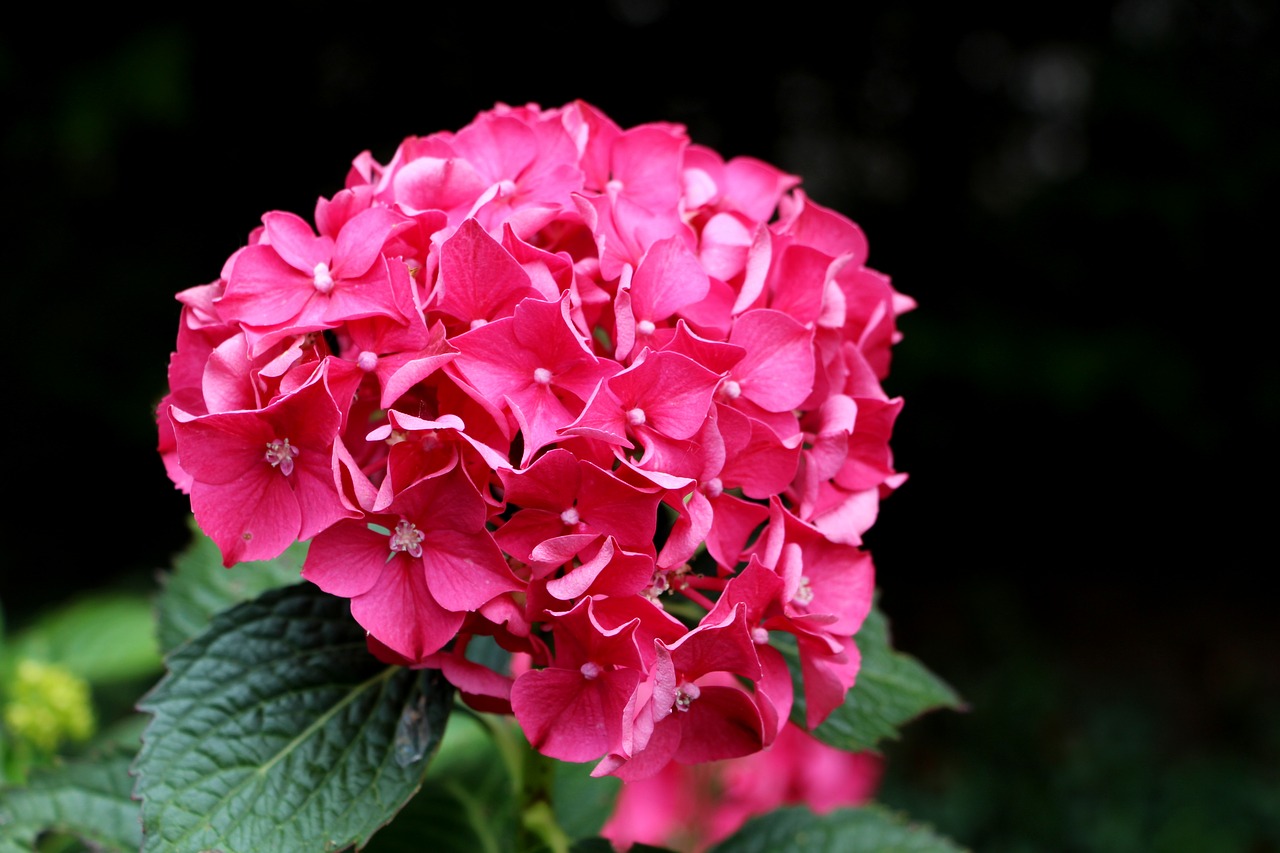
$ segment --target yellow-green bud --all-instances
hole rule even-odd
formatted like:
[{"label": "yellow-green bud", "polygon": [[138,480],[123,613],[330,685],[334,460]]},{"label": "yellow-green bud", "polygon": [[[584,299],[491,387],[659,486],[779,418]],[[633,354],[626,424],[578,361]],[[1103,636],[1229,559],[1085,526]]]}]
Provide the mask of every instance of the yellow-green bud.
[{"label": "yellow-green bud", "polygon": [[95,725],[89,685],[85,680],[57,665],[26,659],[18,664],[3,712],[4,724],[16,739],[26,741],[41,752],[52,753],[63,741],[84,741],[94,733]]}]

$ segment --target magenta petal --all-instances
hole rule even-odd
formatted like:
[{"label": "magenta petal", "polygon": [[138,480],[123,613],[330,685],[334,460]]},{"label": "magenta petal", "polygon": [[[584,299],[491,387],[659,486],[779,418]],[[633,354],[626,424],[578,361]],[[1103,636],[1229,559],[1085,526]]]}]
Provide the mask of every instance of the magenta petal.
[{"label": "magenta petal", "polygon": [[764,409],[773,412],[783,412],[796,408],[809,396],[814,380],[813,331],[780,311],[760,309],[749,311],[737,318],[729,341],[746,349],[747,355],[733,370],[732,377],[739,383],[742,394]]},{"label": "magenta petal", "polygon": [[469,206],[489,184],[462,158],[421,157],[407,164],[396,173],[393,184],[396,196],[402,204],[415,211],[434,210],[448,211],[464,205]]},{"label": "magenta petal", "polygon": [[473,219],[467,219],[440,248],[440,309],[461,320],[494,320],[512,313],[521,298],[540,295],[533,289],[528,275],[514,258]]},{"label": "magenta petal", "polygon": [[171,406],[170,415],[174,429],[178,455],[184,470],[198,481],[210,484],[225,484],[241,479],[257,468],[263,467],[264,453],[268,443],[277,437],[272,426],[263,419],[238,413],[215,414],[197,417]]},{"label": "magenta petal", "polygon": [[678,750],[674,757],[680,763],[700,763],[744,756],[758,751],[764,746],[765,736],[760,710],[753,699],[745,692],[737,688],[711,684],[700,686],[700,698],[694,699],[687,712],[676,712],[672,716],[682,729]]},{"label": "magenta petal", "polygon": [[379,579],[391,553],[387,535],[373,530],[363,521],[348,521],[337,524],[315,537],[309,548],[301,576],[328,593],[348,599],[367,593]]},{"label": "magenta petal", "polygon": [[590,679],[575,669],[549,669],[526,672],[516,679],[511,695],[512,709],[531,744],[543,754],[566,761],[582,762],[598,759],[621,742],[623,713],[639,679],[639,673],[634,670],[608,670]]},{"label": "magenta petal", "polygon": [[318,263],[329,263],[334,244],[328,238],[318,237],[308,223],[296,214],[275,210],[262,216],[268,243],[281,259],[297,270],[310,274]]},{"label": "magenta petal", "polygon": [[848,691],[855,683],[861,660],[859,651],[851,638],[845,638],[844,652],[832,654],[827,646],[820,638],[798,633],[806,706],[806,725],[811,730],[821,724],[834,709],[843,703]]},{"label": "magenta petal", "polygon": [[698,432],[707,418],[712,399],[720,377],[685,356],[673,352],[665,351],[652,354],[643,361],[614,376],[606,383],[620,404],[616,417],[621,421],[624,412],[629,414],[636,408],[643,412],[645,426],[656,430],[673,439],[688,439]]},{"label": "magenta petal", "polygon": [[423,545],[424,551],[423,561],[427,566],[427,581],[435,600],[448,609],[456,611],[472,611],[504,592],[521,589],[522,585],[512,574],[490,534],[483,530],[473,533],[465,533],[442,529],[432,531]]},{"label": "magenta petal", "polygon": [[191,495],[193,512],[200,527],[218,546],[222,553],[224,565],[229,566],[242,561],[270,559],[280,555],[298,536],[300,513],[292,490],[279,473],[263,465],[264,470],[256,467],[239,480],[223,484],[193,483]]},{"label": "magenta petal", "polygon": [[548,538],[536,546],[529,557],[535,561],[559,564],[564,563],[571,559],[590,543],[598,539],[598,534],[592,533],[582,533],[578,534],[570,534]]},{"label": "magenta petal", "polygon": [[352,617],[382,643],[411,660],[417,661],[441,648],[455,636],[464,619],[464,615],[441,608],[429,590],[423,574],[422,561],[403,556],[398,556],[385,564],[378,580],[368,592],[351,600]]},{"label": "magenta petal", "polygon": [[386,207],[377,207],[364,210],[346,223],[339,233],[334,250],[332,270],[335,277],[356,278],[367,272],[381,253],[383,245],[397,224],[406,221]]},{"label": "magenta petal", "polygon": [[637,321],[659,322],[668,318],[686,305],[698,302],[707,294],[710,285],[707,274],[697,259],[680,238],[672,237],[653,243],[632,278],[631,290],[632,312]]}]

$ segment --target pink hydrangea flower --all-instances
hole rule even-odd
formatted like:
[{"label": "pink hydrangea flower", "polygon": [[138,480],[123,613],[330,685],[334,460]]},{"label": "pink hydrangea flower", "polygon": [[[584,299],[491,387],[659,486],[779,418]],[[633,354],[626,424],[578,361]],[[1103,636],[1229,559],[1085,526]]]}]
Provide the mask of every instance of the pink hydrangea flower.
[{"label": "pink hydrangea flower", "polygon": [[[770,637],[790,633],[798,646],[810,728],[842,704],[861,667],[854,636],[871,606],[875,569],[862,541],[884,499],[904,482],[888,446],[902,402],[884,390],[900,314],[915,305],[868,263],[868,240],[855,222],[808,197],[795,176],[749,156],[724,158],[667,121],[622,128],[593,105],[578,101],[558,107],[497,104],[460,129],[405,138],[386,164],[362,151],[332,197],[318,199],[310,219],[288,211],[270,211],[210,283],[185,288],[168,392],[157,413],[158,445],[166,470],[229,565],[279,555],[292,541],[311,540],[303,577],[349,602],[374,654],[390,663],[438,668],[479,709],[512,713],[543,753],[628,779],[629,793],[702,764],[752,756],[817,768],[820,749],[791,747],[792,676]],[[821,801],[795,777],[786,793],[747,790],[707,838],[767,802]],[[466,655],[476,637],[489,637],[521,663],[486,667]],[[612,837],[642,837],[625,827],[626,798]],[[771,780],[796,776],[783,762]]]}]

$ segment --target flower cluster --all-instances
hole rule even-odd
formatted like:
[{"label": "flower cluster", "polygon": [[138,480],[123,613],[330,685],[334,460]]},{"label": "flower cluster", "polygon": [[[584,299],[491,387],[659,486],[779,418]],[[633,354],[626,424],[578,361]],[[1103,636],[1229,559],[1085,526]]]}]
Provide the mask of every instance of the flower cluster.
[{"label": "flower cluster", "polygon": [[[316,204],[313,223],[288,212],[269,212],[213,282],[181,292],[182,318],[158,419],[161,457],[227,564],[275,557],[296,540],[311,540],[302,575],[328,593],[346,598],[374,653],[391,663],[438,668],[479,709],[512,713],[542,753],[631,780],[651,776],[671,762],[696,763],[746,755],[771,746],[789,717],[794,696],[788,665],[770,639],[789,634],[798,649],[810,728],[841,704],[860,667],[853,637],[872,604],[873,566],[861,543],[882,498],[902,482],[887,445],[901,402],[882,391],[899,314],[913,304],[866,264],[867,243],[855,223],[807,198],[796,178],[752,157],[723,158],[668,122],[624,128],[580,100],[555,109],[497,104],[459,131],[405,139],[385,165],[366,152],[355,158],[342,190]],[[480,638],[513,654],[517,666],[492,669],[468,651]]]}]

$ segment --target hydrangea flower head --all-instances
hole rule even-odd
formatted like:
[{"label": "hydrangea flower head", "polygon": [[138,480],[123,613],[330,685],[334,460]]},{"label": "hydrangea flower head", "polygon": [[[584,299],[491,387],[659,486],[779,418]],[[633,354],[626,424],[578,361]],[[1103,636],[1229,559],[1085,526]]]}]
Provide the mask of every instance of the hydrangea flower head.
[{"label": "hydrangea flower head", "polygon": [[[166,469],[228,565],[276,556],[298,539],[312,541],[302,577],[347,600],[375,655],[395,664],[440,668],[476,708],[514,713],[537,750],[636,782],[688,766],[781,747],[795,697],[787,663],[770,639],[789,633],[798,648],[809,728],[838,707],[857,678],[860,658],[853,638],[870,608],[875,569],[861,538],[905,475],[895,470],[888,442],[902,402],[883,391],[900,314],[914,305],[868,264],[868,239],[854,222],[806,195],[797,177],[751,156],[723,157],[668,121],[622,128],[592,105],[578,101],[558,107],[496,105],[459,130],[407,137],[385,164],[362,151],[332,196],[318,199],[312,217],[270,210],[212,282],[183,290],[178,340],[157,421]],[[475,637],[491,637],[513,657],[511,666],[485,667],[464,653]]]}]

